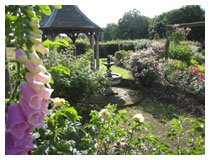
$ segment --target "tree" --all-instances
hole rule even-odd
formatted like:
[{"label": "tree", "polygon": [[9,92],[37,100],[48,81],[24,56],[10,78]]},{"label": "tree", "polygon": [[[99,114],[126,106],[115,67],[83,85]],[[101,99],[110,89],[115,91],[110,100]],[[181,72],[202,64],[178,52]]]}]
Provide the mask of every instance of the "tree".
[{"label": "tree", "polygon": [[149,24],[149,18],[144,16],[141,16],[139,11],[135,9],[134,9],[130,11],[125,13],[123,17],[118,21],[118,26],[116,32],[117,30],[117,35],[116,37],[120,39],[133,39],[148,38],[148,33],[147,29]]},{"label": "tree", "polygon": [[[154,34],[157,33],[160,35],[160,38],[164,38],[167,30],[167,25],[170,24],[190,23],[194,22],[205,21],[205,10],[204,10],[198,5],[186,5],[188,6],[184,6],[179,9],[175,9],[168,12],[166,12],[160,15],[153,18],[149,28],[149,30],[151,38],[153,38]],[[194,27],[188,36],[188,39],[193,40],[200,40],[205,39],[205,27]]]},{"label": "tree", "polygon": [[106,28],[103,28],[104,31],[101,33],[101,40],[104,41],[109,41],[113,39],[116,39],[116,34],[117,24],[113,23],[109,23],[111,24],[107,24]]}]

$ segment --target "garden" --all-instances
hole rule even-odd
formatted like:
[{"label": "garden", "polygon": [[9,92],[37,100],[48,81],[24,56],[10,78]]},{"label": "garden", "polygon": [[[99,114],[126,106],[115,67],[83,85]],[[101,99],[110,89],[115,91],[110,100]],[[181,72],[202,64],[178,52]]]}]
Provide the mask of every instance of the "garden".
[{"label": "garden", "polygon": [[[86,39],[79,39],[76,43],[77,52],[79,56],[74,56],[75,47],[70,39],[58,35],[54,41],[47,40],[42,42],[42,35],[43,31],[39,29],[40,13],[48,15],[51,13],[49,6],[45,5],[27,6],[21,5],[11,6],[6,6],[5,23],[7,27],[5,31],[6,49],[5,71],[8,75],[9,87],[5,84],[10,90],[9,95],[5,100],[5,155],[12,155],[205,155],[205,43],[186,39],[193,30],[190,26],[185,28],[180,24],[174,24],[171,28],[171,34],[165,39],[161,38],[156,34],[153,39],[117,40],[99,42],[100,62],[99,70],[90,69],[93,50],[89,49],[89,45]],[[105,64],[109,61],[114,62],[110,72],[120,74],[122,78],[119,84],[111,85],[111,78],[103,75],[108,74]],[[113,91],[112,95],[107,94],[108,87]],[[53,5],[58,9],[62,9],[61,5]],[[167,50],[166,43],[168,39],[170,43]],[[122,95],[117,91],[123,91]]]}]

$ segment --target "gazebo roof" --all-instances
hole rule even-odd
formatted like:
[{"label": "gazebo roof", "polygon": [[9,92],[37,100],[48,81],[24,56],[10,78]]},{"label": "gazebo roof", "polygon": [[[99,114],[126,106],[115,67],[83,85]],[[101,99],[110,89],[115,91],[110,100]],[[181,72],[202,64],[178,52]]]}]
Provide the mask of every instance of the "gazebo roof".
[{"label": "gazebo roof", "polygon": [[50,16],[42,15],[42,20],[40,23],[40,28],[45,31],[65,32],[88,32],[92,31],[97,32],[101,32],[102,30],[100,27],[93,22],[79,9],[77,5],[63,5],[61,10],[53,7],[51,8],[52,12]]}]

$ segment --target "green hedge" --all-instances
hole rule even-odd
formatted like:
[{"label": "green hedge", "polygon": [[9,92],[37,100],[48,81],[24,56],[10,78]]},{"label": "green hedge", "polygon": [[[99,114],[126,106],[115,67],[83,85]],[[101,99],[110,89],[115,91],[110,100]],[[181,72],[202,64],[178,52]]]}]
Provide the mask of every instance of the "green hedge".
[{"label": "green hedge", "polygon": [[[103,42],[99,42],[99,46],[100,58],[105,58],[109,55],[115,56],[114,55],[114,54],[116,51],[123,50],[127,51],[131,50],[132,51],[140,49],[147,48],[152,42],[151,40],[145,39],[141,39],[139,40],[119,40]],[[77,40],[76,43],[76,47],[77,55],[83,54],[89,49],[89,45],[90,45],[88,41],[82,40]]]},{"label": "green hedge", "polygon": [[[141,39],[137,40],[119,40],[103,42],[99,42],[99,46],[100,58],[107,58],[108,55],[110,55],[114,56],[114,54],[116,51],[123,50],[127,51],[142,50],[140,49],[147,48],[152,42],[152,41],[148,39]],[[88,40],[77,40],[76,43],[76,49],[77,55],[80,55],[86,53],[90,46],[90,44]],[[65,46],[61,46],[58,49],[59,51],[64,50],[65,52],[66,48]],[[68,40],[70,44],[72,42]]]}]

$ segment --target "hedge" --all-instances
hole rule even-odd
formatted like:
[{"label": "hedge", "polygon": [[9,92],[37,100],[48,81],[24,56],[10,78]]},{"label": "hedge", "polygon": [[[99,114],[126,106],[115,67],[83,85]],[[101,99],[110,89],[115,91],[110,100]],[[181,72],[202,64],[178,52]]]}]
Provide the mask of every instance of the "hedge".
[{"label": "hedge", "polygon": [[[141,39],[139,40],[119,40],[103,42],[99,42],[99,48],[100,58],[105,58],[109,55],[115,56],[114,55],[114,54],[116,51],[123,50],[127,51],[132,50],[132,51],[140,49],[147,48],[152,42],[151,40],[145,39]],[[89,49],[89,45],[90,45],[88,41],[82,40],[77,40],[76,43],[76,47],[77,55],[83,54]]]}]

